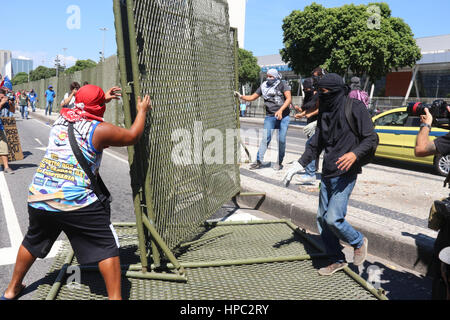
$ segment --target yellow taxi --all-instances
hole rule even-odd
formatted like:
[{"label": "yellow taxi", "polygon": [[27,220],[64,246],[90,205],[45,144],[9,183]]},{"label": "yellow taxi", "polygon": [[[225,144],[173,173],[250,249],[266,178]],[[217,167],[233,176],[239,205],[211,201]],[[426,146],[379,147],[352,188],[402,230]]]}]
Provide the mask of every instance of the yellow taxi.
[{"label": "yellow taxi", "polygon": [[[420,129],[420,117],[413,116],[409,116],[406,107],[400,107],[380,114],[372,118],[376,131],[379,136],[380,142],[376,152],[376,157],[392,159],[417,163],[433,165],[437,173],[446,177],[450,169],[450,156],[443,156],[439,155],[422,158],[416,157],[414,153],[416,139]],[[449,130],[433,127],[430,136],[433,139],[448,134]]]}]

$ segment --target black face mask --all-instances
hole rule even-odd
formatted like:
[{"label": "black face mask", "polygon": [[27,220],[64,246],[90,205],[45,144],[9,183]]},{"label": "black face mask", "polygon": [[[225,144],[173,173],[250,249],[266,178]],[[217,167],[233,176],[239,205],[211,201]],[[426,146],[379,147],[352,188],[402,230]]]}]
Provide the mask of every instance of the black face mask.
[{"label": "black face mask", "polygon": [[305,96],[305,101],[309,101],[314,95],[314,94],[312,90],[304,90]]},{"label": "black face mask", "polygon": [[272,86],[274,84],[276,84],[274,83],[278,80],[274,79],[270,79],[272,80],[267,80],[267,82],[268,86]]},{"label": "black face mask", "polygon": [[334,101],[335,95],[331,92],[329,92],[325,93],[320,91],[319,94],[319,99],[320,105],[319,103],[320,109],[322,109],[323,111],[327,111],[331,110]]}]

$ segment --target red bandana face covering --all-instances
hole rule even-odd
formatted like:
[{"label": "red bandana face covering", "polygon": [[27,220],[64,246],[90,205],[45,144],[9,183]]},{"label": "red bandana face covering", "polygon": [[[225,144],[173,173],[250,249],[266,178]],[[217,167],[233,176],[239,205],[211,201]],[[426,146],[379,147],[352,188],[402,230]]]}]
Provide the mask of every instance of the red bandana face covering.
[{"label": "red bandana face covering", "polygon": [[65,108],[61,110],[60,114],[69,122],[75,122],[79,121],[83,119],[90,121],[95,120],[103,122],[103,116],[106,109],[105,102],[105,94],[103,90],[99,87],[92,85],[86,85],[81,88],[77,91],[75,103],[75,107],[72,109]]}]

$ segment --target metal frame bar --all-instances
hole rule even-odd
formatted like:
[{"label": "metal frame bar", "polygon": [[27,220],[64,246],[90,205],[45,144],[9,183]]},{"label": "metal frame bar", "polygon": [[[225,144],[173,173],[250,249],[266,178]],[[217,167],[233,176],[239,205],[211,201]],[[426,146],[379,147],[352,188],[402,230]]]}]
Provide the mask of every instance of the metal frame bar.
[{"label": "metal frame bar", "polygon": [[57,277],[48,294],[46,298],[46,300],[55,300],[62,285],[62,281],[63,281],[66,275],[66,272],[68,268],[71,264],[73,260],[74,256],[74,250],[70,249],[63,266],[59,272]]},{"label": "metal frame bar", "polygon": [[[123,90],[123,95],[122,99],[123,103],[124,119],[126,128],[130,128],[132,124],[131,108],[130,103],[130,94],[132,90],[128,86],[127,82],[128,78],[126,67],[125,39],[123,33],[122,15],[121,11],[120,0],[114,0],[113,5],[115,17],[116,34],[118,47],[118,57],[120,74],[122,86],[126,90]],[[130,170],[132,182],[136,186],[132,186],[137,232],[138,230],[139,246],[141,248],[145,248],[145,233],[142,221],[142,211],[140,195],[136,188],[140,187],[135,181],[139,175],[133,176],[133,172]],[[130,167],[131,169],[135,164],[141,172],[139,161],[135,161],[136,157],[136,150],[134,146],[128,146],[128,156]],[[146,272],[148,265],[146,252],[140,249],[140,258],[143,272]]]},{"label": "metal frame bar", "polygon": [[[178,273],[183,274],[184,270],[158,233],[154,225],[154,216],[152,198],[150,172],[151,168],[149,165],[144,176],[144,171],[137,159],[141,153],[142,147],[141,142],[136,145],[128,148],[130,165],[133,187],[133,193],[136,218],[136,226],[138,231],[139,243],[139,248],[142,274],[146,274],[148,269],[147,252],[144,227],[150,233],[152,250],[151,250],[153,261],[155,265],[160,265],[160,257],[158,248],[161,248],[171,263],[175,264]],[[136,34],[134,24],[133,2],[129,0],[126,3],[126,8],[128,25],[127,26],[129,35],[130,55],[132,70],[132,88],[134,92],[134,105],[136,105],[138,96],[141,94],[137,53]],[[120,0],[114,0],[114,9],[116,24],[119,60],[121,75],[122,86],[128,88],[127,80],[129,76],[127,73],[126,62],[125,41],[123,33],[123,28],[121,7]],[[125,123],[127,127],[131,127],[132,120],[131,107],[131,97],[125,89],[123,98]],[[145,176],[145,182],[138,178]],[[133,277],[137,274],[126,274]]]}]

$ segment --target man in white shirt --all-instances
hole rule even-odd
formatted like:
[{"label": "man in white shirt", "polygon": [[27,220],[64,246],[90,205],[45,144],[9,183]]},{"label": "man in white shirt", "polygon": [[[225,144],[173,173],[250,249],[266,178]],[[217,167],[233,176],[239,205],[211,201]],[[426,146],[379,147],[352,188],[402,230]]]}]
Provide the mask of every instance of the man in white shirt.
[{"label": "man in white shirt", "polygon": [[77,82],[73,82],[70,86],[70,93],[66,93],[64,96],[64,98],[61,102],[61,108],[67,108],[71,109],[74,108],[75,104],[75,96],[77,92],[80,88],[81,87],[79,83]]}]

